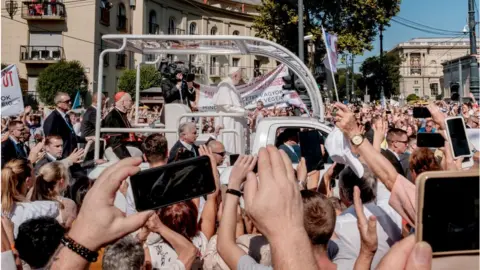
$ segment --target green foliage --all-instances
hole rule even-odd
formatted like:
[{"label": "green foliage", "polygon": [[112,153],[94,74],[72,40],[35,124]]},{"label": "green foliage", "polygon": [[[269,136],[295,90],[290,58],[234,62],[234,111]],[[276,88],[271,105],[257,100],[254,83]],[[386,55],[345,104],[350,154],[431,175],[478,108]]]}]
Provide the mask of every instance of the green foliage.
[{"label": "green foliage", "polygon": [[[140,90],[147,89],[153,87],[159,87],[161,83],[161,73],[153,66],[150,65],[146,66],[142,66],[140,69]],[[136,69],[132,69],[130,70],[125,70],[122,74],[120,78],[118,87],[121,91],[125,91],[129,93],[134,99],[135,97]]]},{"label": "green foliage", "polygon": [[367,58],[361,65],[360,70],[363,74],[362,89],[368,86],[368,92],[371,96],[372,100],[380,98],[381,86],[383,80],[383,84],[385,95],[388,98],[393,95],[399,94],[400,70],[401,59],[398,53],[390,52],[384,54],[383,67],[380,64],[380,58],[377,56]]},{"label": "green foliage", "polygon": [[[347,92],[348,88],[351,96],[351,74],[348,74],[349,78],[349,84],[347,89],[347,85],[346,76],[347,75],[346,71],[348,71],[344,68],[339,68],[336,73],[335,76],[337,87],[338,93],[340,100],[343,100],[348,97]],[[354,92],[357,97],[363,97],[363,91],[360,86],[361,86],[361,82],[362,76],[361,74],[355,73],[354,76]],[[335,96],[334,92],[332,96]]]},{"label": "green foliage", "polygon": [[[400,11],[400,0],[381,0],[328,1],[304,0],[304,35],[313,35],[316,49],[315,61],[320,60],[326,52],[323,44],[321,26],[326,30],[339,34],[338,48],[341,53],[347,51],[356,55],[362,55],[363,51],[372,49],[372,43],[376,36],[380,24],[388,26],[391,18]],[[298,52],[298,9],[296,0],[262,0],[262,4],[258,8],[259,14],[254,21],[253,27],[257,32],[257,36],[274,41],[284,46],[293,52]]]},{"label": "green foliage", "polygon": [[[83,65],[78,61],[61,61],[51,65],[44,69],[39,75],[36,88],[40,99],[43,103],[49,106],[54,105],[54,97],[59,92],[64,92],[69,94],[73,101],[77,91],[79,90],[83,93],[86,92],[86,86],[88,85],[88,81],[84,73]],[[82,89],[82,81],[84,85]]]},{"label": "green foliage", "polygon": [[419,98],[417,95],[412,93],[413,94],[408,95],[406,99],[407,102],[414,101],[418,100]]}]

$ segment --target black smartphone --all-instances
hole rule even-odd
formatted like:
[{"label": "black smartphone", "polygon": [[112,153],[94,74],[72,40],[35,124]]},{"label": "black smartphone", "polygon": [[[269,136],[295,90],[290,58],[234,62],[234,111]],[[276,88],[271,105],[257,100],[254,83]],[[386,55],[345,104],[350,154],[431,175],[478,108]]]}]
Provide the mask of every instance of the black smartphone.
[{"label": "black smartphone", "polygon": [[418,177],[416,182],[418,199],[417,208],[416,237],[417,241],[425,241],[430,244],[434,255],[478,254],[480,248],[479,241],[479,175],[478,171],[457,171],[429,172],[423,173]]},{"label": "black smartphone", "polygon": [[413,117],[416,118],[430,118],[431,116],[430,111],[425,107],[414,107],[413,110]]},{"label": "black smartphone", "polygon": [[470,144],[466,132],[465,125],[463,117],[452,117],[445,120],[447,131],[447,135],[449,139],[452,152],[455,159],[462,157],[466,158],[462,163],[462,167],[469,167],[473,165],[473,160],[466,157],[472,157],[472,151],[471,153]]},{"label": "black smartphone", "polygon": [[315,130],[305,131],[299,132],[299,139],[301,152],[301,156],[305,158],[306,162],[307,171],[310,172],[314,170],[318,170],[322,168],[323,163],[321,150],[320,145],[322,141],[321,140],[319,132]]},{"label": "black smartphone", "polygon": [[241,155],[237,154],[232,154],[229,156],[230,162],[230,166],[233,166],[239,157]]},{"label": "black smartphone", "polygon": [[422,132],[417,134],[417,146],[420,147],[437,148],[444,147],[445,145],[445,140],[443,136],[441,134],[437,133],[428,133]]},{"label": "black smartphone", "polygon": [[202,196],[214,192],[216,188],[210,160],[207,156],[202,156],[171,163],[163,166],[142,171],[130,177],[131,186],[136,208],[139,211],[159,208],[183,201]]},{"label": "black smartphone", "polygon": [[[336,179],[339,175],[341,171],[345,168],[345,164],[343,164],[337,163],[335,166],[332,176],[332,179]],[[332,182],[334,182],[333,180]]]}]

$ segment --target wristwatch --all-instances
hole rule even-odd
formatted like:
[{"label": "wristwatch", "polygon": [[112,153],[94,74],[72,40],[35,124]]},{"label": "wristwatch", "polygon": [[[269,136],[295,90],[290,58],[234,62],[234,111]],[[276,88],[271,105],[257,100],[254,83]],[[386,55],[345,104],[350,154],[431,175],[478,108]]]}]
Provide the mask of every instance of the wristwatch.
[{"label": "wristwatch", "polygon": [[358,135],[354,135],[351,139],[351,141],[352,145],[357,146],[361,145],[363,142],[365,138],[363,135],[359,134]]}]

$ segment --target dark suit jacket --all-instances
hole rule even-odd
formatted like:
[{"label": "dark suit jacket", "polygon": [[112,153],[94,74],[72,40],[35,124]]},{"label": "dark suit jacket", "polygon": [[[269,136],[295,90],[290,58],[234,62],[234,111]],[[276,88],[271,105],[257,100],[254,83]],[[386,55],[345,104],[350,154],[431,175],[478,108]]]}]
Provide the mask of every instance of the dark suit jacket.
[{"label": "dark suit jacket", "polygon": [[[407,179],[411,180],[411,174],[409,166],[409,159],[411,154],[409,153],[405,153],[401,155],[400,156],[400,162],[404,171],[405,175]],[[415,180],[414,178],[413,180]]]},{"label": "dark suit jacket", "polygon": [[40,168],[44,165],[53,161],[54,160],[50,159],[48,155],[45,155],[42,159],[38,160],[35,164],[34,171],[37,176],[38,173]]},{"label": "dark suit jacket", "polygon": [[1,143],[1,167],[3,168],[5,164],[11,160],[16,159],[27,159],[28,157],[28,153],[26,153],[26,156],[22,156],[15,146],[13,141],[9,138],[7,140]]},{"label": "dark suit jacket", "polygon": [[92,106],[90,106],[85,112],[83,116],[83,120],[81,124],[81,135],[83,138],[96,135],[95,134],[96,124],[96,108]]},{"label": "dark suit jacket", "polygon": [[401,163],[397,158],[394,153],[393,153],[389,150],[383,150],[382,148],[381,153],[382,155],[389,160],[391,164],[395,167],[396,171],[403,176],[406,177],[406,175]]},{"label": "dark suit jacket", "polygon": [[[113,151],[119,159],[123,159],[131,156],[126,146],[127,145],[125,141],[129,139],[129,133],[116,133],[118,134],[110,133],[102,133],[102,137],[108,134],[109,138],[106,147],[111,147]],[[126,128],[130,127],[127,119],[124,119],[124,114],[119,111],[115,108],[109,112],[102,122],[102,127],[117,128]]]},{"label": "dark suit jacket", "polygon": [[291,152],[293,151],[288,147],[285,145],[283,144],[278,147],[279,149],[284,151],[289,157],[293,164],[294,163],[299,163],[300,161],[301,155],[301,151],[299,146],[297,145],[293,145],[292,148],[293,148],[295,152]]},{"label": "dark suit jacket", "polygon": [[72,153],[74,149],[78,147],[78,143],[82,143],[86,142],[84,139],[76,135],[73,129],[73,126],[71,127],[68,126],[65,120],[60,113],[55,109],[45,120],[43,125],[45,136],[57,135],[61,137],[63,141],[63,151],[62,158],[66,158]]},{"label": "dark suit jacket", "polygon": [[[168,159],[168,163],[174,162],[175,161],[182,160],[194,157],[198,157],[199,155],[198,147],[195,145],[192,146],[192,150],[196,153],[194,153],[186,148],[185,147],[179,140],[174,145],[170,151],[170,154]],[[177,154],[178,154],[178,158],[177,159]]]}]

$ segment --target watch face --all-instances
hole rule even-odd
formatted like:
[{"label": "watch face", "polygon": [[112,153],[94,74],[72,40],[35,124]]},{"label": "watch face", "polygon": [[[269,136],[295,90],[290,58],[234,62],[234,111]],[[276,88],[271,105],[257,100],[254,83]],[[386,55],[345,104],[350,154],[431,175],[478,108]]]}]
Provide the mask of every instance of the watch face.
[{"label": "watch face", "polygon": [[357,135],[352,138],[352,142],[354,145],[358,145],[362,143],[363,139],[363,137],[361,135]]}]

